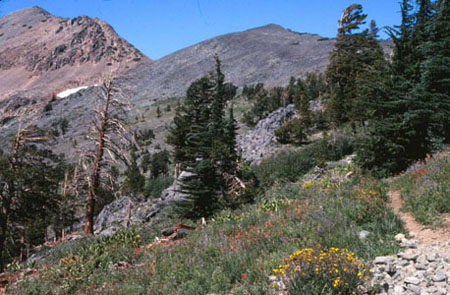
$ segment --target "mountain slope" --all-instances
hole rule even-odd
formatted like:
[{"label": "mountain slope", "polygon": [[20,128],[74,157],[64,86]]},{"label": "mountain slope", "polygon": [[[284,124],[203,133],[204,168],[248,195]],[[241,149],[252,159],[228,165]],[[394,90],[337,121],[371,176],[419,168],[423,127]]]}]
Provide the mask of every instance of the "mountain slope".
[{"label": "mountain slope", "polygon": [[214,68],[214,54],[218,55],[222,62],[222,69],[227,79],[236,85],[240,86],[262,82],[270,86],[276,86],[286,84],[291,76],[297,77],[308,72],[323,71],[328,63],[328,54],[334,45],[334,40],[323,38],[317,35],[295,33],[280,26],[271,24],[266,26],[212,38],[176,52],[155,61],[142,63],[127,73],[128,83],[135,92],[139,91],[143,95],[153,97],[166,97],[183,95],[190,83]]},{"label": "mountain slope", "polygon": [[[156,106],[165,100],[182,96],[192,82],[214,69],[214,55],[218,55],[222,62],[222,68],[227,80],[238,86],[263,82],[268,86],[279,86],[287,84],[291,76],[298,77],[309,72],[324,71],[328,63],[328,56],[333,47],[334,39],[322,38],[317,35],[294,32],[273,24],[240,32],[223,35],[199,43],[166,56],[158,60],[151,60],[117,35],[109,25],[99,19],[83,16],[72,19],[56,17],[38,7],[31,7],[0,17],[0,147],[4,148],[19,126],[34,125],[47,130],[57,130],[59,122],[66,119],[70,124],[66,135],[60,135],[52,144],[56,152],[73,153],[75,142],[82,143],[88,127],[86,123],[92,121],[97,91],[95,85],[100,83],[104,75],[113,72],[120,82],[124,96],[128,97],[133,107],[128,116],[131,127],[152,128],[161,141],[174,113],[166,113],[158,119],[155,112]],[[52,94],[73,93],[72,95],[61,95],[51,100]],[[51,103],[51,110],[46,110],[46,106]],[[79,91],[84,86],[94,86]]]},{"label": "mountain slope", "polygon": [[0,18],[0,99],[22,92],[26,92],[28,96],[45,96],[70,88],[98,83],[103,75],[110,72],[120,72],[129,67],[133,67],[141,60],[150,60],[130,44],[118,36],[111,26],[99,19],[82,16],[72,19],[53,16],[41,8],[35,6],[11,13]]}]

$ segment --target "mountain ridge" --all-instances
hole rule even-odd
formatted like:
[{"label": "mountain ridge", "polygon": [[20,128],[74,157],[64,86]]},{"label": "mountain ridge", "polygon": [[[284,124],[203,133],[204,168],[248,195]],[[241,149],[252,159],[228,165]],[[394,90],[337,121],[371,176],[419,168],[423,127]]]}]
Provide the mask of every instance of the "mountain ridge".
[{"label": "mountain ridge", "polygon": [[[156,105],[163,101],[182,97],[191,83],[214,69],[214,58],[216,54],[220,57],[223,71],[228,81],[239,87],[250,84],[263,83],[269,87],[286,85],[291,77],[299,77],[309,72],[323,72],[328,64],[328,56],[334,45],[335,40],[312,34],[294,32],[279,25],[272,24],[211,38],[175,52],[156,60],[151,60],[115,33],[114,29],[100,19],[82,16],[71,19],[55,17],[39,7],[32,7],[0,17],[0,134],[3,138],[0,143],[3,148],[8,140],[7,136],[13,134],[21,124],[22,118],[43,129],[55,128],[61,120],[68,119],[72,130],[53,144],[59,146],[58,150],[65,151],[73,149],[70,141],[82,142],[87,129],[86,122],[92,121],[96,97],[99,93],[96,84],[100,84],[105,74],[113,70],[123,92],[134,106],[129,115],[130,120],[136,123],[138,117],[147,120],[138,124],[139,128],[155,128],[156,132],[164,132],[170,122],[169,117],[164,120],[153,117]],[[57,97],[56,94],[69,90],[82,89],[66,97]],[[19,48],[22,52],[18,58],[10,58],[18,54],[13,48]],[[43,111],[48,103],[53,107],[52,111]]]},{"label": "mountain ridge", "polygon": [[77,87],[86,84],[93,84],[100,81],[105,72],[122,72],[126,67],[131,68],[140,60],[150,60],[147,57],[118,35],[110,25],[99,19],[86,16],[81,16],[71,19],[54,16],[38,6],[33,6],[6,15],[0,18],[0,99],[23,91],[36,96],[48,96],[52,93],[71,87]]}]

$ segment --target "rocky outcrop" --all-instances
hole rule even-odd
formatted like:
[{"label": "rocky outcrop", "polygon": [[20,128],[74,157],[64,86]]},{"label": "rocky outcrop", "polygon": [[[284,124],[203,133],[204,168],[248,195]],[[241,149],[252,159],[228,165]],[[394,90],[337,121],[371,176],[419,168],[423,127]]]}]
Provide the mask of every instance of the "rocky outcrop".
[{"label": "rocky outcrop", "polygon": [[180,188],[180,180],[193,174],[183,171],[170,187],[164,190],[161,195],[162,198],[145,201],[130,197],[124,197],[114,201],[110,204],[106,205],[95,219],[94,228],[95,233],[101,235],[110,235],[122,227],[139,224],[147,222],[164,208],[171,203],[181,200],[188,196],[178,191]]},{"label": "rocky outcrop", "polygon": [[373,277],[372,285],[380,285],[381,288],[378,294],[401,295],[443,295],[450,294],[450,241],[444,242],[436,242],[426,246],[421,246],[417,240],[407,240],[403,234],[398,234],[395,238],[405,249],[396,255],[376,257],[373,263]]},{"label": "rocky outcrop", "polygon": [[178,177],[169,188],[166,189],[162,192],[161,197],[162,201],[166,202],[171,202],[175,201],[175,202],[183,199],[187,197],[187,194],[185,194],[179,191],[181,189],[180,182],[183,178],[190,176],[194,175],[193,174],[185,171],[182,171]]},{"label": "rocky outcrop", "polygon": [[138,202],[140,201],[129,197],[123,197],[105,206],[96,218],[94,225],[94,233],[101,235],[110,235],[122,227],[127,226],[144,223],[157,214],[160,210],[158,203],[150,200],[151,201]]},{"label": "rocky outcrop", "polygon": [[273,112],[266,118],[259,121],[255,127],[244,135],[238,138],[238,147],[242,152],[243,158],[252,164],[257,164],[264,158],[276,152],[276,139],[274,133],[284,122],[289,120],[296,116],[298,113],[293,104],[291,104],[284,108],[280,108]]}]

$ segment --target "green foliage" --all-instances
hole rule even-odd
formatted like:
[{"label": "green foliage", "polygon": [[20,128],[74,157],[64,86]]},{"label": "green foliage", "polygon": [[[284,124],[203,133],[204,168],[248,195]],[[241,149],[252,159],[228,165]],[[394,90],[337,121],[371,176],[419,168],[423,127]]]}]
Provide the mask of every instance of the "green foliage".
[{"label": "green foliage", "polygon": [[53,109],[52,103],[49,103],[45,105],[43,109],[43,112],[46,113],[52,111]]},{"label": "green foliage", "polygon": [[285,89],[282,87],[276,87],[269,90],[262,89],[258,91],[256,95],[252,98],[253,102],[252,108],[248,111],[244,113],[243,122],[247,125],[251,127],[255,125],[260,120],[268,116],[272,112],[281,107],[285,106],[290,103],[292,103],[292,97],[284,97]]},{"label": "green foliage", "polygon": [[[363,73],[379,67],[384,63],[383,51],[375,38],[367,29],[356,33],[352,31],[357,30],[363,24],[367,15],[362,13],[362,6],[358,4],[354,4],[347,7],[344,11],[339,23],[338,35],[334,45],[334,49],[330,54],[330,62],[326,71],[326,77],[330,87],[330,97],[327,104],[327,111],[332,121],[338,125],[349,121],[354,122],[362,122],[367,119],[370,114],[365,104],[366,98],[360,87],[364,87],[366,80],[362,78]],[[371,31],[375,31],[374,27]]]},{"label": "green foliage", "polygon": [[159,176],[156,178],[152,178],[148,179],[145,188],[145,195],[151,198],[157,198],[161,197],[161,195],[162,191],[169,187],[174,181],[174,178],[169,176]]},{"label": "green foliage", "polygon": [[128,193],[134,193],[136,194],[144,192],[145,181],[145,177],[141,172],[138,166],[137,161],[137,157],[136,153],[133,149],[130,154],[131,159],[125,172],[125,180],[123,185],[123,189]]},{"label": "green foliage", "polygon": [[336,135],[335,139],[331,138],[325,138],[320,140],[318,144],[319,144],[318,152],[319,152],[322,161],[336,161],[343,158],[345,156],[353,153],[354,151],[355,142],[354,138],[349,136],[343,135]]},{"label": "green foliage", "polygon": [[266,117],[272,112],[281,107],[284,107],[289,104],[294,103],[306,125],[311,126],[312,114],[310,110],[310,102],[314,100],[321,99],[327,91],[327,85],[323,73],[307,73],[304,79],[296,79],[291,77],[289,84],[285,87],[277,87],[267,90],[265,89],[263,84],[259,84],[252,86],[245,86],[242,95],[253,102],[251,109],[244,114],[243,118],[243,122],[250,127],[254,126],[258,121]]},{"label": "green foliage", "polygon": [[244,85],[242,93],[242,97],[243,96],[248,100],[252,100],[261,95],[261,92],[265,91],[264,88],[264,84],[262,83],[257,83],[259,84],[251,85]]},{"label": "green foliage", "polygon": [[[213,292],[243,294],[268,294],[273,288],[268,276],[280,274],[273,271],[286,263],[285,258],[299,249],[310,248],[315,252],[331,253],[336,248],[346,248],[351,257],[356,256],[365,261],[379,255],[394,254],[399,248],[392,237],[403,230],[399,221],[385,205],[384,185],[368,180],[342,183],[340,191],[321,188],[303,189],[299,183],[289,183],[271,188],[266,192],[263,200],[234,211],[226,210],[215,215],[215,220],[200,230],[194,232],[183,240],[169,245],[156,245],[145,247],[147,241],[152,241],[159,225],[150,224],[140,232],[123,233],[124,237],[99,238],[72,242],[72,250],[59,248],[57,262],[43,268],[35,279],[19,283],[14,290],[8,290],[10,294],[26,294],[31,291],[52,294],[74,294],[87,291],[102,294],[207,294]],[[381,203],[364,219],[359,219],[358,214],[363,212],[360,193],[372,191],[371,196]],[[349,289],[362,283],[357,271],[342,279],[349,284]],[[330,266],[342,270],[349,268],[348,259],[330,259]],[[315,282],[314,287],[322,291],[327,282],[318,279],[329,274],[321,272],[310,279]],[[355,233],[365,228],[371,232],[367,238],[362,241]],[[294,292],[299,284],[287,284],[290,292]],[[294,276],[295,282],[302,279]],[[295,264],[301,260],[290,260]],[[275,196],[284,196],[280,200]]]},{"label": "green foliage", "polygon": [[[402,1],[402,22],[400,26],[390,29],[395,46],[390,69],[371,76],[376,78],[370,83],[365,83],[370,87],[371,107],[373,115],[369,123],[369,128],[368,136],[362,140],[358,153],[358,162],[366,169],[374,171],[377,175],[395,174],[405,169],[416,160],[424,158],[426,154],[432,152],[450,140],[448,135],[450,111],[448,88],[448,75],[450,67],[447,61],[450,57],[450,53],[445,43],[450,37],[448,2],[439,1],[434,4],[430,1],[420,1],[417,11],[413,13],[411,1],[406,0]],[[431,7],[436,4],[436,11]]]},{"label": "green foliage", "polygon": [[[442,0],[437,2],[437,11],[430,20],[416,30],[424,35],[428,34],[428,30],[422,30],[422,27],[429,28],[429,36],[421,36],[427,40],[420,45],[421,53],[424,57],[424,61],[420,64],[420,81],[413,91],[419,94],[418,100],[430,101],[427,106],[431,109],[430,116],[430,124],[428,132],[431,148],[435,150],[436,146],[432,142],[441,142],[450,143],[450,95],[448,90],[450,73],[450,49],[448,45],[450,41],[450,6],[448,0],[444,1]],[[421,1],[426,18],[430,18],[430,4],[425,1]]]},{"label": "green foliage", "polygon": [[307,125],[303,119],[298,118],[294,118],[294,119],[287,122],[275,130],[274,134],[278,142],[284,144],[291,143],[300,144],[305,142],[307,138],[307,134],[309,133]]},{"label": "green foliage", "polygon": [[169,171],[170,158],[170,154],[168,150],[163,150],[163,151],[155,153],[151,156],[150,164],[150,168],[151,178],[155,179],[161,176],[167,176]]},{"label": "green foliage", "polygon": [[[2,213],[0,217],[0,229],[2,233],[0,243],[0,268],[3,268],[3,262],[10,260],[20,253],[21,249],[26,245],[30,247],[44,243],[44,232],[46,227],[55,221],[59,209],[61,198],[58,190],[60,182],[63,178],[65,165],[62,156],[54,155],[51,151],[38,149],[33,145],[27,146],[20,146],[18,150],[11,155],[0,155],[0,192],[1,200],[0,204]],[[2,251],[6,245],[8,252]]]},{"label": "green foliage", "polygon": [[445,213],[450,213],[450,152],[449,149],[439,152],[428,158],[424,161],[420,161],[408,168],[409,169],[394,182],[394,188],[401,190],[401,195],[405,203],[404,208],[414,214],[416,220],[425,224],[437,224],[441,221],[440,214]]},{"label": "green foliage", "polygon": [[225,87],[220,61],[216,55],[216,71],[207,75],[191,84],[187,91],[186,98],[183,105],[178,108],[174,120],[174,126],[168,135],[167,142],[174,146],[174,160],[176,167],[180,166],[181,170],[191,173],[182,179],[180,191],[189,195],[188,199],[178,202],[179,213],[186,217],[197,217],[208,216],[221,207],[220,198],[224,195],[226,190],[225,175],[235,175],[237,157],[235,136],[236,132],[236,123],[231,109],[228,121],[225,117],[226,103],[234,97],[236,89],[232,85]]},{"label": "green foliage", "polygon": [[317,143],[303,147],[300,151],[294,152],[282,152],[279,154],[270,158],[263,160],[261,164],[255,168],[255,172],[261,184],[267,186],[271,186],[277,181],[282,181],[284,182],[297,180],[315,166],[321,162],[317,150]]},{"label": "green foliage", "polygon": [[277,155],[262,161],[262,163],[258,166],[254,168],[260,182],[266,186],[270,186],[279,181],[296,181],[309,171],[309,170],[325,161],[337,160],[353,152],[353,142],[352,138],[342,136],[338,136],[334,142],[329,139],[324,139],[305,146],[298,151],[290,152],[283,152]]}]

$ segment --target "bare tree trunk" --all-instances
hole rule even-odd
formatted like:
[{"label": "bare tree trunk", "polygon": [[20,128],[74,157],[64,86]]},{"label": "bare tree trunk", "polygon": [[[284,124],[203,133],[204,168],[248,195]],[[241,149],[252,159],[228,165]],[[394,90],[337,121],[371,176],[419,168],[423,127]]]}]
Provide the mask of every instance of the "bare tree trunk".
[{"label": "bare tree trunk", "polygon": [[4,268],[4,259],[3,255],[6,237],[7,232],[8,212],[9,210],[5,207],[3,207],[2,210],[0,218],[0,272],[3,272]]},{"label": "bare tree trunk", "polygon": [[104,84],[105,88],[104,105],[103,109],[101,113],[101,119],[98,133],[96,154],[94,160],[89,181],[89,189],[86,207],[86,213],[84,227],[84,234],[93,234],[93,226],[95,203],[95,199],[99,185],[101,163],[103,159],[103,155],[105,142],[105,135],[106,125],[108,121],[108,112],[109,106],[111,99],[111,81],[106,81]]},{"label": "bare tree trunk", "polygon": [[20,239],[20,245],[21,243],[20,248],[19,261],[21,264],[24,260],[24,249],[25,251],[24,247],[25,241],[23,234],[22,233],[22,237]]},{"label": "bare tree trunk", "polygon": [[177,179],[178,179],[178,178],[180,174],[180,163],[176,163],[174,166],[174,178]]},{"label": "bare tree trunk", "polygon": [[130,224],[131,214],[131,197],[128,197],[128,204],[127,211],[127,215],[125,219],[125,227],[128,228]]},{"label": "bare tree trunk", "polygon": [[62,187],[62,196],[65,197],[66,197],[69,186],[68,184],[69,182],[69,169],[66,169],[65,172],[64,181]]}]

